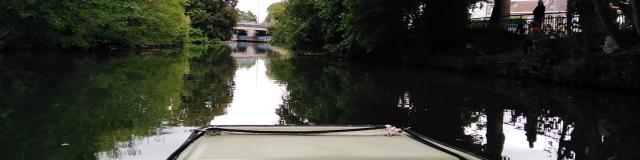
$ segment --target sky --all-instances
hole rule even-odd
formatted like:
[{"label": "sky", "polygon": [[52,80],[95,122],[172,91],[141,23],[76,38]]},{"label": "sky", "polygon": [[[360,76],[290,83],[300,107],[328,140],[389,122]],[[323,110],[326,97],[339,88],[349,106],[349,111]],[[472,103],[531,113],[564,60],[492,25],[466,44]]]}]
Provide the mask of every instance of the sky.
[{"label": "sky", "polygon": [[258,21],[261,22],[266,18],[267,14],[267,9],[271,4],[276,2],[280,2],[282,0],[239,0],[238,3],[237,8],[243,11],[250,11],[257,15],[258,17]]}]

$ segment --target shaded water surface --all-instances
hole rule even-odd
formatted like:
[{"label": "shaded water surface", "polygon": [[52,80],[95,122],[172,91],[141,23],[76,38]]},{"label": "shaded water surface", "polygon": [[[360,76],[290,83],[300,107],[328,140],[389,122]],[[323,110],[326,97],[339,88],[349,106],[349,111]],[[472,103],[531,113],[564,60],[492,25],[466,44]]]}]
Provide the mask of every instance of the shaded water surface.
[{"label": "shaded water surface", "polygon": [[0,153],[7,159],[165,159],[188,135],[190,129],[209,124],[296,124],[335,125],[390,124],[409,127],[427,136],[492,159],[638,159],[639,138],[633,130],[640,125],[636,108],[640,102],[635,94],[560,87],[532,82],[418,69],[380,67],[375,65],[352,64],[315,58],[283,58],[267,44],[231,43],[226,46],[216,46],[208,50],[199,49],[183,50],[158,50],[112,53],[83,54],[28,52],[0,54],[0,147]]}]

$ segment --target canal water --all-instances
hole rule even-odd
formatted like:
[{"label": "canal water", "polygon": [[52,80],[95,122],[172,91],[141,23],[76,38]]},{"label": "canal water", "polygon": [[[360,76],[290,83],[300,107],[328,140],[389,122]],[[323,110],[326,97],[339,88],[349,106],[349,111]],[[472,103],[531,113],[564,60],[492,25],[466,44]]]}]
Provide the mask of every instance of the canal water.
[{"label": "canal water", "polygon": [[164,159],[183,142],[193,128],[210,124],[256,124],[265,125],[288,124],[335,125],[389,124],[407,127],[432,138],[492,159],[534,160],[549,159],[639,159],[640,140],[635,130],[640,124],[638,106],[640,102],[637,94],[543,84],[529,80],[518,80],[434,70],[388,67],[384,65],[354,64],[315,57],[288,58],[285,52],[279,51],[266,44],[230,43],[208,49],[125,51],[97,53],[17,52],[0,54],[0,153],[4,159]]}]

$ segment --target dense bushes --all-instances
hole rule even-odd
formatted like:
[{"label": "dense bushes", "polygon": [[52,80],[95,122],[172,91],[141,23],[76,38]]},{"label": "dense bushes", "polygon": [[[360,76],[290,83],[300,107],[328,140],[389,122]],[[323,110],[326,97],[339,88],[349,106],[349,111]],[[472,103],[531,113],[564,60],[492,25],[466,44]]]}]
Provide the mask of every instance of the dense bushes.
[{"label": "dense bushes", "polygon": [[187,6],[187,15],[191,18],[192,26],[201,30],[204,31],[207,36],[212,39],[223,39],[221,40],[231,39],[232,29],[235,25],[238,18],[238,14],[235,8],[237,4],[237,0],[191,0]]},{"label": "dense bushes", "polygon": [[428,1],[413,0],[409,1],[363,0],[327,0],[321,1],[292,0],[282,3],[274,4],[269,11],[275,18],[272,31],[274,43],[283,45],[294,50],[313,51],[325,51],[340,56],[351,56],[359,54],[366,55],[375,55],[385,57],[401,57],[411,53],[402,51],[409,49],[420,49],[446,47],[457,44],[458,37],[467,26],[469,15],[468,10],[475,0],[468,0],[452,2]]},{"label": "dense bushes", "polygon": [[[115,0],[111,1],[97,0],[63,0],[57,1],[35,0],[2,0],[0,4],[0,46],[5,45],[16,47],[36,46],[74,48],[125,47],[142,47],[177,46],[186,42],[192,21],[194,26],[205,32],[212,39],[225,39],[230,37],[231,29],[235,23],[237,17],[234,8],[237,0],[138,0]],[[189,11],[184,11],[186,6]]]},{"label": "dense bushes", "polygon": [[131,0],[104,1],[96,0],[77,1],[73,0],[52,1],[36,0],[29,1],[17,0],[5,0],[0,3],[0,21],[1,29],[9,32],[10,45],[16,46],[25,45],[40,45],[52,47],[70,47],[91,48],[99,46],[146,46],[173,45],[184,41],[187,35],[189,24],[189,20],[184,13],[185,0],[153,0],[149,1]]}]

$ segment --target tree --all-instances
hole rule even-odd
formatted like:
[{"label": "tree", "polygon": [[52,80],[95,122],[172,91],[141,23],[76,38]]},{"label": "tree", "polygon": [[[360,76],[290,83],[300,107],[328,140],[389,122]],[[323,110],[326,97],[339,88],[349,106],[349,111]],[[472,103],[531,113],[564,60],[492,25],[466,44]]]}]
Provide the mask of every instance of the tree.
[{"label": "tree", "polygon": [[286,2],[284,13],[280,16],[276,16],[274,20],[279,21],[274,26],[272,31],[275,44],[283,44],[294,50],[326,51],[331,54],[342,56],[378,57],[383,59],[399,55],[392,52],[401,49],[406,49],[410,46],[423,47],[425,42],[432,47],[445,48],[456,44],[455,40],[464,30],[469,19],[468,9],[475,0],[468,0],[452,2],[418,0],[398,1],[372,0],[338,0],[316,1],[292,0]]},{"label": "tree", "polygon": [[321,38],[321,23],[319,15],[319,9],[313,4],[317,1],[297,0],[285,1],[286,5],[285,15],[277,19],[278,23],[273,28],[271,32],[274,38],[273,42],[277,44],[283,45],[294,50],[302,51],[317,51],[321,50],[324,43]]},{"label": "tree", "polygon": [[250,21],[256,21],[257,23],[257,19],[255,14],[250,11],[242,11],[237,9],[238,15],[238,20],[243,21],[241,20]]},{"label": "tree", "polygon": [[80,1],[70,0],[51,1],[37,0],[26,1],[22,0],[2,0],[0,4],[0,32],[9,31],[7,43],[11,46],[41,46],[75,48],[95,48],[105,46],[138,47],[174,45],[185,41],[188,32],[189,22],[184,12],[184,0],[173,0],[161,1],[157,0],[143,1],[113,1],[91,0]]},{"label": "tree", "polygon": [[[426,41],[429,46],[428,47],[432,50],[446,50],[462,43],[467,43],[460,37],[465,37],[465,32],[470,21],[470,15],[469,10],[476,1],[470,0],[464,0],[460,1],[430,1],[419,3],[415,9],[412,9],[413,15],[419,19],[414,23],[418,26],[412,28],[411,33],[423,33],[416,37],[419,40]],[[410,20],[406,23],[409,23],[416,20]],[[424,13],[420,12],[424,9]]]},{"label": "tree", "polygon": [[500,31],[504,30],[506,19],[510,16],[510,12],[511,0],[494,0],[494,5],[490,19],[489,25],[490,29],[494,30],[495,31]]},{"label": "tree", "polygon": [[271,23],[273,24],[277,23],[275,19],[279,19],[275,17],[282,17],[285,11],[286,5],[285,7],[285,2],[277,2],[272,4],[267,8],[268,14],[266,18],[265,17],[265,22]]},{"label": "tree", "polygon": [[237,4],[237,0],[191,0],[187,6],[187,15],[191,18],[192,22],[192,26],[200,29],[204,31],[209,38],[214,39],[224,39],[222,40],[230,39],[232,34],[233,28],[236,24],[238,17],[235,7]]},{"label": "tree", "polygon": [[640,3],[636,0],[630,0],[630,1],[632,8],[632,13],[633,25],[638,36],[640,36]]},{"label": "tree", "polygon": [[607,34],[608,35],[614,37],[617,41],[617,36],[616,31],[617,33],[617,29],[615,26],[614,22],[610,13],[609,4],[609,0],[591,0],[596,15],[600,23],[601,23],[605,30]]}]

